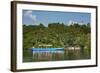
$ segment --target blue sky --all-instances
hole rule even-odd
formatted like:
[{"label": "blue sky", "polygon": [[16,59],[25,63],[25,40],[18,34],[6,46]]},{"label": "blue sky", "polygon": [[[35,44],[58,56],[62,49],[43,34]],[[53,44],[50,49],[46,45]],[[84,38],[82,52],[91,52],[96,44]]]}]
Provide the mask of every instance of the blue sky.
[{"label": "blue sky", "polygon": [[45,25],[46,26],[48,26],[48,23],[55,23],[59,22],[60,23],[64,23],[66,25],[71,22],[86,23],[90,23],[91,21],[91,14],[89,13],[84,13],[80,12],[82,13],[76,12],[67,12],[53,11],[46,11],[32,10],[23,10],[23,14],[22,18],[23,20],[23,24],[28,25],[39,25],[41,23]]}]

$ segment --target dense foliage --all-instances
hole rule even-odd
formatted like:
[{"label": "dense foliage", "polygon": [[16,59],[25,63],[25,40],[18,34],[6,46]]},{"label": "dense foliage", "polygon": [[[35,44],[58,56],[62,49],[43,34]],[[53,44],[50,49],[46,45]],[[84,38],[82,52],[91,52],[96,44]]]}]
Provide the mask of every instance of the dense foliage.
[{"label": "dense foliage", "polygon": [[90,25],[88,24],[81,25],[77,24],[71,25],[68,26],[63,24],[62,22],[62,24],[58,23],[52,23],[48,24],[48,27],[46,27],[42,24],[38,25],[27,25],[29,26],[23,25],[23,41],[24,45],[23,43],[23,48],[26,49],[30,48],[34,46],[35,47],[40,47],[37,45],[42,44],[52,44],[54,48],[55,47],[65,47],[67,45],[72,45],[76,44],[83,45],[87,47],[89,46],[90,42],[90,33],[91,33],[90,29]]},{"label": "dense foliage", "polygon": [[81,24],[66,25],[62,23],[49,23],[48,26],[44,26],[44,24],[40,23],[42,24],[36,25],[23,25],[23,49],[26,50],[33,47],[37,48],[39,44],[50,44],[54,45],[51,47],[57,47],[55,48],[60,47],[73,46],[77,45],[84,46],[86,49],[86,54],[90,54],[90,50],[91,30],[90,23],[86,24],[79,25]]}]

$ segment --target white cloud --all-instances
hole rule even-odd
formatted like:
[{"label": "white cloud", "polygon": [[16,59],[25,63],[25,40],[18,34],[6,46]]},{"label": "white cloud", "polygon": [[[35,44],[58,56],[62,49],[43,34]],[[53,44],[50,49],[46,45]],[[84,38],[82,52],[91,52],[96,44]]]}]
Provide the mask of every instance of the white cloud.
[{"label": "white cloud", "polygon": [[36,20],[36,15],[32,14],[32,10],[29,10],[25,12],[25,16],[27,16],[33,20],[34,23]]},{"label": "white cloud", "polygon": [[87,24],[88,23],[79,22],[71,20],[69,20],[68,25],[78,24],[81,25]]}]

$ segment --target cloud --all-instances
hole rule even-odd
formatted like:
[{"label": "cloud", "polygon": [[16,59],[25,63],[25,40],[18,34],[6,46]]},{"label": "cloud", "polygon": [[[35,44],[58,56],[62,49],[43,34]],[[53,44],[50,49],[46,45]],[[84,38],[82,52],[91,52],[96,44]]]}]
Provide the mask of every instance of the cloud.
[{"label": "cloud", "polygon": [[36,20],[36,15],[32,14],[32,10],[29,10],[25,12],[25,16],[27,16],[33,20],[34,23]]},{"label": "cloud", "polygon": [[69,20],[68,25],[78,24],[81,25],[87,24],[88,23],[79,22],[71,20]]}]

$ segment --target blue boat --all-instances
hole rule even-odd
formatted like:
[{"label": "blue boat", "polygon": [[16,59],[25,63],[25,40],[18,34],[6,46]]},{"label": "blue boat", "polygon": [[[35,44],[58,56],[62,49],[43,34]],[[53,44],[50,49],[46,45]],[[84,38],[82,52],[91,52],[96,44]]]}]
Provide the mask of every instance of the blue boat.
[{"label": "blue boat", "polygon": [[32,52],[34,53],[38,53],[49,52],[47,53],[51,52],[50,53],[60,52],[64,52],[64,48],[32,48]]}]

